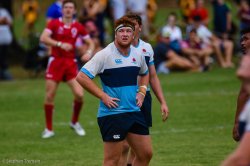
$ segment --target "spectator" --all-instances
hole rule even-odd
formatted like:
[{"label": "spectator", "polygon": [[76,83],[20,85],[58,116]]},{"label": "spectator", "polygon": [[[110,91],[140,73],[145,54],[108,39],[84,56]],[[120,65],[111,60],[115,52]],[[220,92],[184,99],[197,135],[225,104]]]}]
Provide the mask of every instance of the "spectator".
[{"label": "spectator", "polygon": [[233,43],[230,40],[226,39],[223,40],[219,38],[212,34],[212,33],[206,26],[202,25],[201,19],[199,16],[195,16],[194,19],[194,23],[191,27],[196,29],[198,35],[202,42],[203,42],[202,47],[203,48],[209,49],[212,48],[215,54],[219,64],[222,68],[225,68],[234,67],[232,60]]},{"label": "spectator", "polygon": [[110,0],[112,13],[113,19],[116,20],[120,18],[125,15],[127,8],[126,0]]},{"label": "spectator", "polygon": [[225,5],[224,0],[212,0],[214,20],[213,22],[214,24],[214,29],[215,35],[219,37],[224,39],[229,37],[228,34],[232,29],[232,25],[231,14],[230,10],[226,4]]},{"label": "spectator", "polygon": [[157,44],[154,48],[155,58],[154,56],[155,61],[155,65],[157,73],[162,73],[166,74],[169,73],[169,70],[177,70],[175,69],[182,70],[187,70],[189,71],[196,70],[195,67],[191,61],[184,57],[182,57],[173,51],[170,47],[170,34],[166,32],[162,31],[160,35],[159,34],[159,39]]},{"label": "spectator", "polygon": [[58,0],[51,5],[49,7],[46,14],[46,20],[47,24],[51,19],[56,19],[60,17],[62,17],[62,4],[64,0]]},{"label": "spectator", "polygon": [[23,0],[22,6],[22,10],[23,16],[25,23],[25,27],[26,35],[28,35],[34,32],[34,27],[36,20],[37,22],[39,10],[39,5],[37,1],[38,0],[25,0],[24,2]]},{"label": "spectator", "polygon": [[[104,12],[106,8],[107,4],[107,0],[83,0],[83,6],[81,12],[80,19],[81,23],[83,23],[87,29],[88,29],[87,25],[92,25],[89,28],[93,28],[93,26],[96,26],[97,32],[98,30],[97,38],[99,38],[100,43],[102,47],[105,45],[104,36],[105,36],[104,17]],[[92,23],[89,22],[94,22]]]},{"label": "spectator", "polygon": [[179,0],[179,4],[181,11],[182,17],[185,23],[188,24],[189,24],[189,20],[191,12],[191,10],[195,8],[195,0]]},{"label": "spectator", "polygon": [[8,70],[7,55],[7,50],[12,41],[12,34],[11,30],[12,22],[12,18],[9,13],[4,7],[3,9],[1,2],[0,3],[0,41],[0,80],[12,80],[12,77]]},{"label": "spectator", "polygon": [[209,66],[209,58],[213,50],[209,47],[202,48],[202,42],[198,36],[196,30],[194,29],[192,29],[189,34],[189,38],[187,40],[183,40],[181,44],[182,52],[185,55],[198,67],[203,71],[204,71],[208,70]]},{"label": "spectator", "polygon": [[204,0],[196,0],[196,4],[194,9],[191,10],[190,15],[190,19],[188,19],[192,22],[194,17],[196,16],[200,16],[201,20],[203,24],[203,25],[208,26],[209,20],[209,16],[208,11],[204,6]]},{"label": "spectator", "polygon": [[240,31],[242,30],[250,27],[250,7],[247,0],[241,0],[240,3],[240,8],[238,12],[238,16],[240,20]]},{"label": "spectator", "polygon": [[143,26],[142,29],[142,34],[141,34],[143,39],[147,41],[149,38],[149,27],[147,13],[147,8],[148,0],[142,0],[138,1],[134,0],[127,0],[127,10],[133,13],[139,14],[142,19],[143,24],[141,25]]},{"label": "spectator", "polygon": [[182,39],[182,33],[180,28],[176,25],[177,17],[176,13],[170,13],[167,20],[167,24],[162,28],[162,32],[165,34],[170,34],[170,46],[175,52],[180,54],[181,52],[180,43]]},{"label": "spectator", "polygon": [[157,7],[158,9],[157,4],[155,0],[148,0],[147,7],[147,14],[149,29],[150,32],[154,32],[155,30],[153,23],[156,15],[157,9]]}]

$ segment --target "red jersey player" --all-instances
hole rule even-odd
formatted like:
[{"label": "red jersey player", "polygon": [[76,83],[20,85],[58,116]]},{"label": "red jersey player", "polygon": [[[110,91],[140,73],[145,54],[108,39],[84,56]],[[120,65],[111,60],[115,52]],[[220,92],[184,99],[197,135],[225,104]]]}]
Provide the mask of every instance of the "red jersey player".
[{"label": "red jersey player", "polygon": [[49,138],[54,136],[52,125],[52,121],[54,105],[54,99],[56,92],[58,86],[61,81],[65,81],[69,86],[74,94],[73,111],[70,127],[75,130],[76,133],[81,136],[85,135],[85,131],[81,126],[78,121],[79,114],[82,106],[83,94],[83,90],[80,85],[76,82],[75,78],[78,72],[77,64],[75,58],[75,44],[77,37],[82,36],[82,38],[86,43],[89,47],[84,56],[91,58],[94,48],[94,44],[89,35],[81,24],[74,20],[73,16],[76,12],[76,3],[71,0],[66,0],[63,2],[62,11],[63,15],[62,18],[51,20],[43,32],[40,38],[41,42],[42,42],[52,47],[52,54],[49,60],[46,72],[46,93],[44,107],[46,122],[46,127],[42,135],[42,138]]}]

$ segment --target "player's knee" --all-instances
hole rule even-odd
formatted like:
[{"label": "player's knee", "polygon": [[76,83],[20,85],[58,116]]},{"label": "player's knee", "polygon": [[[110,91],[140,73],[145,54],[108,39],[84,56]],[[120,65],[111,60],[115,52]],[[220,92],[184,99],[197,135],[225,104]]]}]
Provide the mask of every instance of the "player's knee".
[{"label": "player's knee", "polygon": [[142,161],[147,161],[148,162],[152,159],[153,155],[153,152],[151,148],[144,150],[143,152],[138,155],[136,155],[137,158]]},{"label": "player's knee", "polygon": [[152,149],[148,149],[150,150],[145,151],[145,155],[146,159],[148,159],[149,162],[151,160],[153,156],[153,152]]},{"label": "player's knee", "polygon": [[54,100],[55,94],[53,93],[47,93],[45,99],[46,102],[48,103],[52,103]]},{"label": "player's knee", "polygon": [[105,158],[104,161],[103,165],[106,166],[117,166],[119,162],[119,157],[113,158],[115,157],[111,158]]},{"label": "player's knee", "polygon": [[128,154],[129,150],[130,147],[128,143],[126,143],[128,142],[124,143],[122,149],[123,147],[122,154]]},{"label": "player's knee", "polygon": [[78,92],[76,93],[75,94],[75,100],[79,101],[83,101],[83,93],[79,92]]}]

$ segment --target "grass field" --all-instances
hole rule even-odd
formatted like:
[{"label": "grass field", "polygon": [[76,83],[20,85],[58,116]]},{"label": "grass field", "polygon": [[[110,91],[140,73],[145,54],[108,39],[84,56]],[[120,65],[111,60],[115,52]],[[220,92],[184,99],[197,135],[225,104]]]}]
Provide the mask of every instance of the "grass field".
[{"label": "grass field", "polygon": [[[205,73],[177,73],[159,76],[167,99],[170,110],[170,118],[166,123],[162,123],[160,116],[160,107],[154,96],[153,111],[153,127],[151,130],[154,151],[154,155],[150,165],[153,166],[216,166],[238,145],[231,139],[231,131],[234,115],[237,95],[240,83],[236,78],[234,69],[230,69],[224,70],[215,68],[211,72]],[[70,119],[71,113],[72,96],[69,89],[65,84],[61,84],[56,99],[56,108],[54,119],[54,128],[56,133],[55,137],[47,140],[41,139],[41,133],[44,128],[44,114],[43,109],[44,87],[44,81],[41,77],[37,79],[21,79],[10,82],[0,82],[0,124],[1,128],[0,133],[0,165],[27,165],[60,166],[100,166],[103,158],[102,142],[96,120],[96,116],[98,104],[98,100],[90,95],[89,93],[85,93],[85,105],[80,120],[88,134],[84,137],[78,137],[73,131],[69,129],[68,123]]]}]

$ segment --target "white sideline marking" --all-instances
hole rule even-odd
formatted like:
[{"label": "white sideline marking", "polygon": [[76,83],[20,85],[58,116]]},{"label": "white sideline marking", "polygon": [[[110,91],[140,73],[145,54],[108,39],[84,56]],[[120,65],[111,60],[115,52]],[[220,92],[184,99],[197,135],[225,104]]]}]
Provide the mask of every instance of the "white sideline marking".
[{"label": "white sideline marking", "polygon": [[155,135],[167,133],[186,133],[191,131],[192,132],[205,132],[218,130],[222,130],[227,129],[233,127],[229,125],[225,126],[218,126],[207,128],[201,128],[203,127],[198,128],[196,127],[188,129],[181,129],[171,128],[168,130],[152,130],[150,133],[150,134]]},{"label": "white sideline marking", "polygon": [[239,92],[237,91],[230,91],[220,90],[222,91],[206,92],[208,91],[204,92],[177,92],[173,93],[169,92],[165,92],[165,95],[168,96],[178,96],[176,97],[183,96],[210,96],[219,95],[223,96],[234,95],[238,95]]}]

